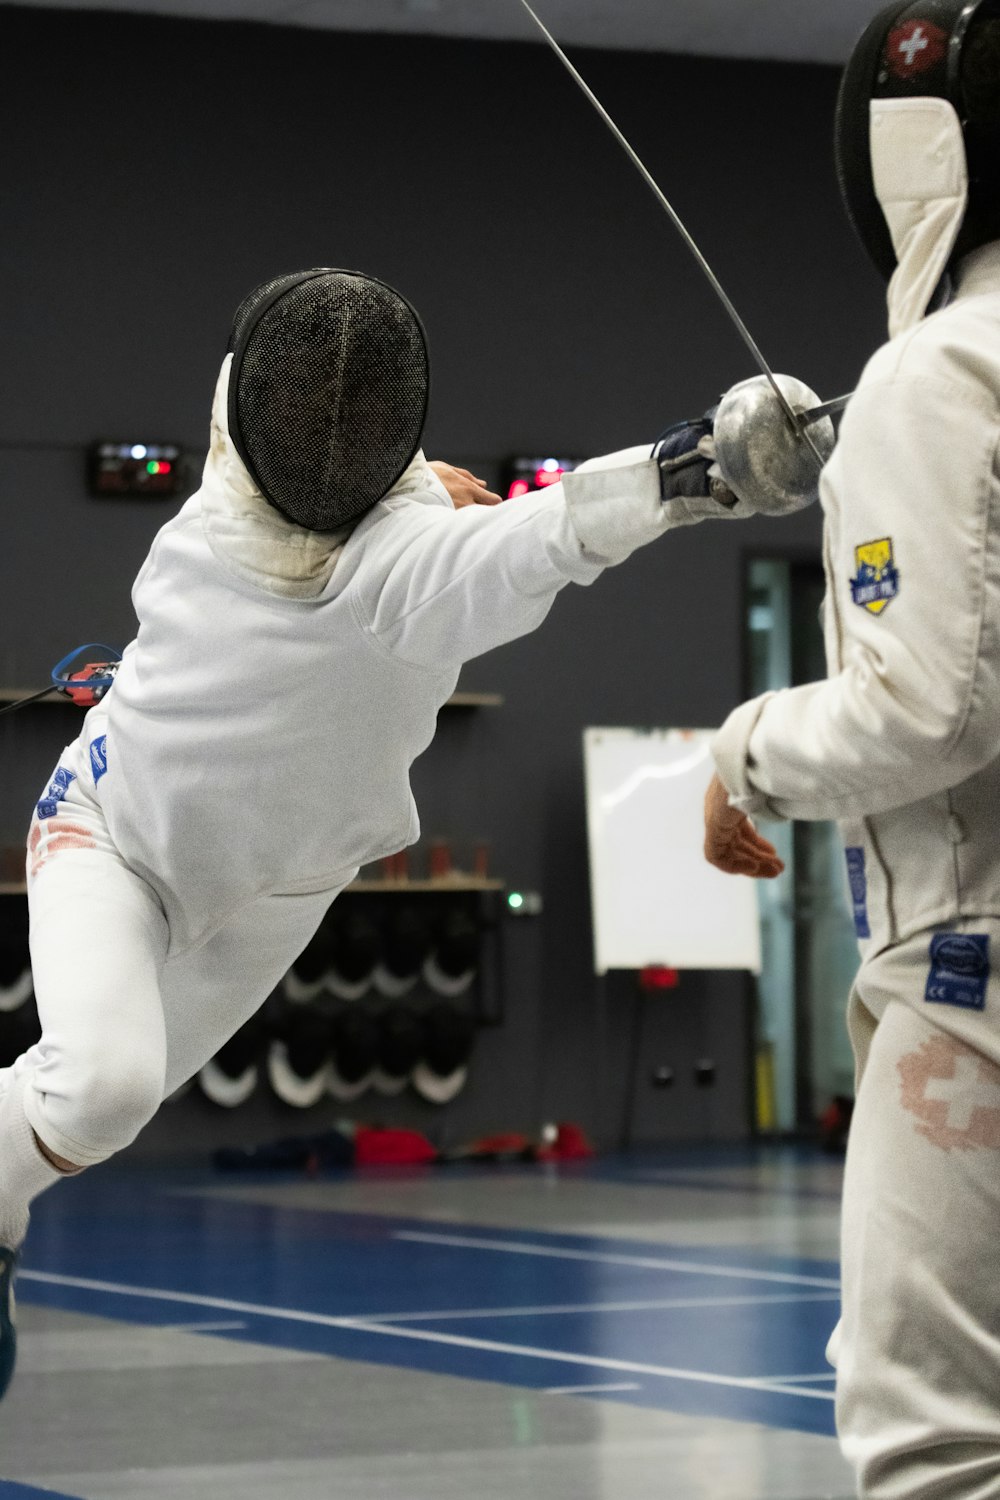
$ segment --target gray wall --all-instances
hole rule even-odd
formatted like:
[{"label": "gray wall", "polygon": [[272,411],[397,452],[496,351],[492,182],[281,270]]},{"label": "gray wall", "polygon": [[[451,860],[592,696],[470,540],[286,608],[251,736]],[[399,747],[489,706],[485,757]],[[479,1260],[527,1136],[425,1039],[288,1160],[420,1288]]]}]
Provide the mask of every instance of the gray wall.
[{"label": "gray wall", "polygon": [[[128,586],[165,511],[159,504],[89,501],[83,487],[83,447],[95,437],[177,439],[195,451],[206,444],[210,397],[232,309],[249,286],[275,272],[315,263],[365,267],[401,286],[421,310],[430,333],[435,381],[427,451],[495,473],[511,452],[595,453],[650,438],[671,419],[698,412],[753,366],[660,209],[553,58],[542,47],[429,41],[0,7],[0,102],[5,147],[0,165],[0,320],[6,379],[0,410],[0,499],[2,506],[0,680],[30,686],[77,640],[125,641],[133,631]],[[448,718],[413,777],[426,831],[492,838],[497,870],[546,897],[544,918],[508,926],[508,1023],[482,1036],[474,1087],[443,1119],[409,1104],[376,1111],[456,1138],[562,1116],[599,1129],[598,1062],[610,1064],[604,1127],[620,1118],[632,992],[622,977],[610,985],[607,1049],[594,1019],[580,737],[584,724],[717,724],[742,692],[742,576],[748,551],[818,554],[819,514],[786,521],[704,526],[668,538],[585,590],[568,589],[539,633],[469,665],[463,686],[504,692],[504,709]],[[882,330],[881,293],[840,211],[829,146],[836,77],[831,69],[593,53],[579,57],[584,72],[676,201],[771,360],[829,396],[849,388]],[[650,1009],[635,1119],[639,1139],[741,1133],[748,1122],[745,985],[738,976],[704,975]],[[17,843],[36,788],[76,720],[59,707],[10,716],[0,725],[5,784],[0,843]],[[168,1110],[148,1136],[153,1144],[305,1126],[266,1107],[220,1122],[191,1101]],[[690,1060],[706,1052],[718,1059],[721,1078],[710,1109],[690,1081]],[[661,1059],[682,1066],[674,1091],[652,1092],[645,1075]]]}]

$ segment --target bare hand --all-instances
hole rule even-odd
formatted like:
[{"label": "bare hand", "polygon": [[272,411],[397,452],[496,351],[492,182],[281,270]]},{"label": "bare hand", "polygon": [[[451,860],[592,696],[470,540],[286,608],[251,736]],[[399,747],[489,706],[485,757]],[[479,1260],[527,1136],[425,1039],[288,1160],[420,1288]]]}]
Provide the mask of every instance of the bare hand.
[{"label": "bare hand", "polygon": [[705,857],[710,864],[728,874],[738,874],[760,879],[772,879],[782,873],[784,866],[773,845],[760,835],[746,814],[729,806],[727,789],[716,774],[707,791],[705,801]]},{"label": "bare hand", "polygon": [[489,491],[484,480],[479,478],[466,469],[453,466],[442,461],[431,461],[430,466],[445,485],[456,509],[473,504],[487,505],[491,506],[502,503],[501,496]]}]

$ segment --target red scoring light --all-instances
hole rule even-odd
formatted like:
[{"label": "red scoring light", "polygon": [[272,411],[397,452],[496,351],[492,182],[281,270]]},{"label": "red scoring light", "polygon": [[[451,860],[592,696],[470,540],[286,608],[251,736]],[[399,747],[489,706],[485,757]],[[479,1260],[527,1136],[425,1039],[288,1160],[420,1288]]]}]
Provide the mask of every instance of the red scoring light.
[{"label": "red scoring light", "polygon": [[680,977],[677,970],[664,966],[656,965],[646,967],[640,971],[639,979],[641,988],[645,991],[660,991],[678,988]]},{"label": "red scoring light", "polygon": [[535,478],[535,483],[537,488],[544,488],[560,481],[565,471],[562,468],[552,469],[541,468],[536,471]]},{"label": "red scoring light", "polygon": [[525,479],[517,479],[510,485],[507,497],[508,499],[517,498],[530,492],[530,485]]}]

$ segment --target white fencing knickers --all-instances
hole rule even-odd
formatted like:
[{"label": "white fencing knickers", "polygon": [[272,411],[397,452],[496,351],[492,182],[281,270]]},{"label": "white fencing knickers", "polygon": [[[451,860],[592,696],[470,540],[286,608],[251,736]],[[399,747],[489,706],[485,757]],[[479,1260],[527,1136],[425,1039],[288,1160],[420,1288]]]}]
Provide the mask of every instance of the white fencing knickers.
[{"label": "white fencing knickers", "polygon": [[872,1500],[995,1500],[1000,1494],[1000,988],[990,970],[990,959],[1000,959],[1000,922],[975,920],[909,939],[863,964],[850,1000],[849,1024],[860,1080],[847,1157],[842,1227],[843,1317],[830,1348],[837,1367],[837,1419],[841,1444],[858,1477],[859,1494]]},{"label": "white fencing knickers", "polygon": [[7,1069],[0,1070],[0,1091],[24,1076],[24,1111],[38,1138],[55,1154],[81,1167],[97,1163],[129,1144],[166,1096],[200,1069],[261,1005],[311,938],[337,891],[259,897],[244,907],[199,948],[168,957],[169,934],[161,903],[150,886],[127,865],[111,841],[81,744],[66,749],[50,785],[32,821],[27,861],[32,973],[42,1033],[40,1041]]}]

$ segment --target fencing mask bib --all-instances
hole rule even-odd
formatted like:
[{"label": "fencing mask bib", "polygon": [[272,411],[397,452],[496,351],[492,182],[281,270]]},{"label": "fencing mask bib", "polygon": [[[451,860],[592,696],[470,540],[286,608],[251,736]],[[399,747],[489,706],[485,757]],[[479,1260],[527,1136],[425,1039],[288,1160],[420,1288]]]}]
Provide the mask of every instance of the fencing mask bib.
[{"label": "fencing mask bib", "polygon": [[837,107],[836,148],[838,176],[849,217],[869,256],[889,284],[890,332],[896,334],[912,326],[947,295],[946,273],[957,258],[1000,235],[1000,0],[896,0],[878,12],[860,39],[844,73]]},{"label": "fencing mask bib", "polygon": [[388,493],[417,453],[426,417],[429,392],[429,365],[425,333],[416,311],[399,293],[375,278],[359,273],[321,268],[290,274],[267,282],[252,291],[236,311],[229,348],[233,355],[228,402],[229,433],[242,461],[264,497],[292,522],[312,531],[332,531],[357,521]]}]

